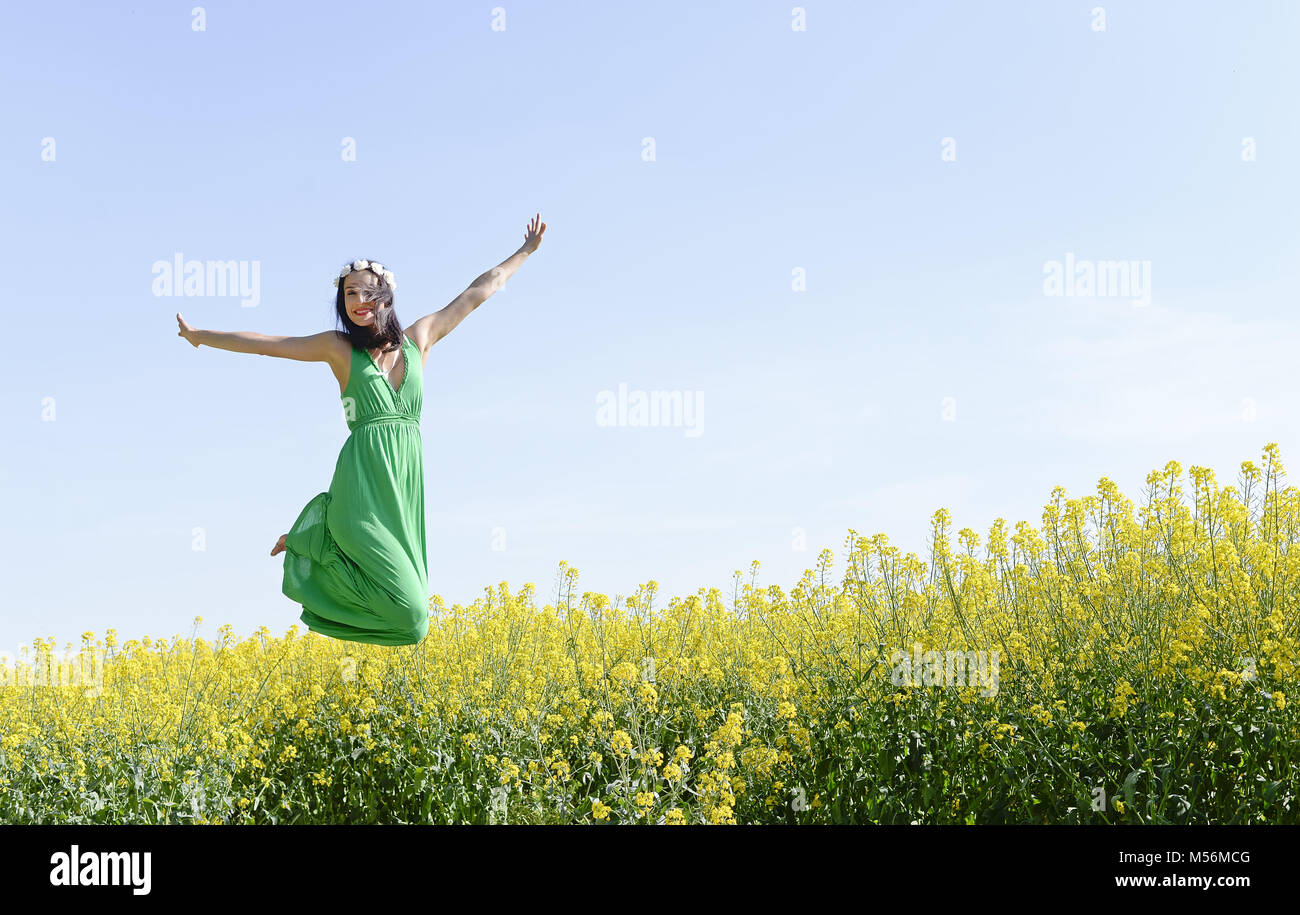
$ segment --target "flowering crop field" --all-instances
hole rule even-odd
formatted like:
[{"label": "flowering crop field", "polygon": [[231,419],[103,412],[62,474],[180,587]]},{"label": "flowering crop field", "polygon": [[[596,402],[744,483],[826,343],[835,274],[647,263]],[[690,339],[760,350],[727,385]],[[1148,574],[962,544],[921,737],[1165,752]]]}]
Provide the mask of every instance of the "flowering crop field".
[{"label": "flowering crop field", "polygon": [[[654,581],[619,602],[577,588],[577,571],[562,563],[554,603],[538,607],[531,584],[514,593],[503,583],[466,608],[432,600],[430,634],[417,646],[394,648],[340,642],[292,627],[279,639],[264,627],[244,641],[222,626],[219,639],[119,640],[84,634],[82,650],[104,658],[100,684],[23,681],[15,665],[0,692],[0,823],[584,823],[607,824],[858,823],[1300,823],[1297,777],[1300,726],[1293,697],[1300,643],[1300,492],[1286,486],[1276,444],[1231,487],[1221,487],[1209,469],[1171,464],[1151,474],[1138,508],[1103,477],[1094,495],[1072,500],[1055,488],[1038,527],[996,521],[984,539],[965,527],[953,534],[948,511],[935,512],[929,558],[901,554],[884,536],[848,535],[842,573],[828,549],[790,591],[757,585],[758,563],[724,594],[714,587],[657,607]],[[55,646],[37,639],[37,657]]]}]

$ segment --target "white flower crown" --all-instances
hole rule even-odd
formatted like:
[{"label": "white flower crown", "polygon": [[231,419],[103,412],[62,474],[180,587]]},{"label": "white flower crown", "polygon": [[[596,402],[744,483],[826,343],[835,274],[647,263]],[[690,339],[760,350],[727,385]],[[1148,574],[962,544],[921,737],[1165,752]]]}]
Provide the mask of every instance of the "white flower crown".
[{"label": "white flower crown", "polygon": [[380,263],[359,259],[344,267],[332,283],[336,288],[342,279],[355,270],[359,271],[369,269],[382,277],[392,289],[396,289],[395,276]]}]

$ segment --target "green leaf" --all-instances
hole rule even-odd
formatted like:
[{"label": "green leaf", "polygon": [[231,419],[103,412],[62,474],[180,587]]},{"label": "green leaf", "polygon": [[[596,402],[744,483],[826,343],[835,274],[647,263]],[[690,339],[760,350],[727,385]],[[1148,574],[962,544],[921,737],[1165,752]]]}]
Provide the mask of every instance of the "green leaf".
[{"label": "green leaf", "polygon": [[1132,771],[1126,778],[1123,784],[1122,791],[1127,806],[1131,808],[1135,806],[1133,796],[1135,782],[1142,771],[1140,768]]}]

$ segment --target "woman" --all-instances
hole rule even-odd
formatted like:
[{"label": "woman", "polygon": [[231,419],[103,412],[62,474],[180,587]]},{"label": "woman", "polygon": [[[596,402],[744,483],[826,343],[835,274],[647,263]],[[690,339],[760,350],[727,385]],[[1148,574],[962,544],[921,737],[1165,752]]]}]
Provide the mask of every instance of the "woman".
[{"label": "woman", "polygon": [[424,515],[424,478],[419,421],[422,407],[423,373],[429,349],[505,283],[539,245],[546,227],[538,213],[528,226],[521,249],[477,279],[445,307],[419,319],[403,330],[393,308],[394,275],[379,263],[360,259],[345,267],[337,279],[336,312],[342,329],[300,337],[278,337],[249,332],[223,332],[191,328],[178,312],[179,335],[194,345],[329,364],[337,379],[350,433],[340,452],[329,489],[314,496],[270,553],[285,553],[282,593],[303,606],[300,618],[309,629],[339,639],[385,645],[418,644],[427,634],[429,598]]}]

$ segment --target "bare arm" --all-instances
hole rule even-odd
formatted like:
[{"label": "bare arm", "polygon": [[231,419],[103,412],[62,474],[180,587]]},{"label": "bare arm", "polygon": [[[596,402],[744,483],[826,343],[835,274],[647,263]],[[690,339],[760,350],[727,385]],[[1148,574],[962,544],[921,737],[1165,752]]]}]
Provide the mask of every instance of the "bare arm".
[{"label": "bare arm", "polygon": [[405,331],[420,348],[422,355],[427,354],[428,349],[453,330],[470,313],[501,288],[539,245],[546,227],[538,213],[530,223],[522,246],[503,262],[480,275],[461,293],[448,304],[439,310],[416,320]]},{"label": "bare arm", "polygon": [[252,332],[236,331],[226,332],[191,328],[178,313],[179,334],[196,347],[203,345],[235,352],[250,353],[304,361],[314,361],[334,363],[343,347],[336,331],[328,331],[306,336],[273,336]]}]

